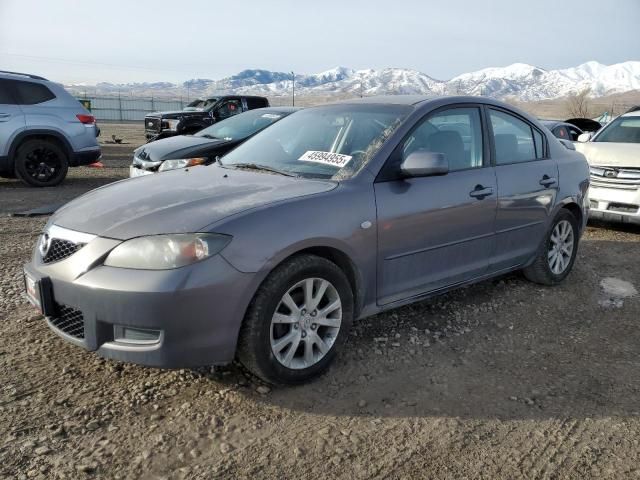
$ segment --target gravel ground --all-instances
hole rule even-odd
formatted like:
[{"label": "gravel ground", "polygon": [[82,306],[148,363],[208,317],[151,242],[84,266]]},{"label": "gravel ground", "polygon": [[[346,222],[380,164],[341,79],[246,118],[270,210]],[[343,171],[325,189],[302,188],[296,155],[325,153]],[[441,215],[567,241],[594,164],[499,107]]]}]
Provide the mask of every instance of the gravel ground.
[{"label": "gravel ground", "polygon": [[108,361],[68,344],[53,334],[22,297],[21,268],[47,218],[15,218],[3,214],[14,208],[74,197],[85,190],[124,177],[127,171],[111,158],[104,169],[75,168],[63,186],[49,191],[24,188],[14,181],[0,181],[0,354],[0,478],[144,478],[474,478],[640,478],[640,329],[640,298],[632,292],[640,287],[640,228],[593,225],[586,232],[573,273],[557,288],[545,288],[528,283],[518,274],[475,285],[431,300],[385,313],[356,323],[345,348],[328,374],[306,386],[271,390],[246,377],[238,367],[166,371]]}]

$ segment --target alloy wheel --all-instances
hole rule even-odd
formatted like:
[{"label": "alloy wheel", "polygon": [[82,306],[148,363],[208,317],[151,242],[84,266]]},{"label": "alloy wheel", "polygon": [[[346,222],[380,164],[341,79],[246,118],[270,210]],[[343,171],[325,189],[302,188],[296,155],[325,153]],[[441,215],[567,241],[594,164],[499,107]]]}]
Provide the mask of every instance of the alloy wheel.
[{"label": "alloy wheel", "polygon": [[319,362],[330,350],[338,336],[342,321],[342,303],[337,290],[331,282],[321,278],[307,278],[293,285],[282,297],[272,317],[270,333],[271,350],[278,362],[289,369],[302,369],[307,368]]},{"label": "alloy wheel", "polygon": [[554,274],[559,275],[563,273],[570,264],[575,242],[573,229],[569,221],[562,220],[555,225],[552,231],[550,238],[548,254],[547,256],[549,267]]}]

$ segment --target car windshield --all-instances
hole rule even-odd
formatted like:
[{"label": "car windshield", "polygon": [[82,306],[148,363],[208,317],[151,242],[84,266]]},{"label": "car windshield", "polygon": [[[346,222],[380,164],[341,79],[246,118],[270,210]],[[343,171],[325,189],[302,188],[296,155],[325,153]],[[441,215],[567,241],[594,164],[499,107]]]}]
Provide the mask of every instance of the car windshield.
[{"label": "car windshield", "polygon": [[628,117],[618,117],[611,122],[594,138],[593,142],[607,142],[630,143],[640,143],[640,116],[630,116]]},{"label": "car windshield", "polygon": [[188,104],[185,108],[185,110],[188,109],[192,109],[201,110],[212,105],[213,104],[217,101],[217,98],[210,98],[205,100],[201,99],[196,100]]},{"label": "car windshield", "polygon": [[196,133],[195,136],[228,140],[240,140],[246,138],[263,129],[287,115],[287,112],[256,110],[252,110],[229,118],[221,121]]},{"label": "car windshield", "polygon": [[222,158],[222,165],[229,167],[251,164],[254,168],[264,166],[270,169],[303,177],[337,179],[349,178],[360,170],[373,156],[384,142],[397,128],[413,107],[403,105],[363,104],[359,105],[334,105],[303,110],[291,115],[255,136]]}]

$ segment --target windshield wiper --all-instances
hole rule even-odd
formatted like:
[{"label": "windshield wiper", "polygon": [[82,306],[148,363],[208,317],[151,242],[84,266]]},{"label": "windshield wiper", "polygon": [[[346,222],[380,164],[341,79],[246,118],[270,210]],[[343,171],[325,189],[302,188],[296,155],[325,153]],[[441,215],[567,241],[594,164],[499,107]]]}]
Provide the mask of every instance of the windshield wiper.
[{"label": "windshield wiper", "polygon": [[200,136],[204,138],[213,139],[218,139],[217,137],[207,134],[201,134]]},{"label": "windshield wiper", "polygon": [[291,177],[298,177],[298,175],[290,172],[263,165],[252,163],[239,163],[235,164],[226,165],[233,168],[241,168],[255,170],[260,170],[278,174]]}]

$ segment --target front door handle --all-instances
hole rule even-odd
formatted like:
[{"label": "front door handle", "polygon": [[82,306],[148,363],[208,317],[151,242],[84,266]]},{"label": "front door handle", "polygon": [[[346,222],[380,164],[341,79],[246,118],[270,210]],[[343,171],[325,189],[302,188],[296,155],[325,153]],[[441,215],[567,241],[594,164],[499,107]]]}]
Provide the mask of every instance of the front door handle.
[{"label": "front door handle", "polygon": [[547,176],[549,175],[544,175],[542,179],[540,180],[539,184],[546,187],[550,187],[551,186],[557,184],[557,179],[552,177]]},{"label": "front door handle", "polygon": [[471,197],[476,198],[480,200],[484,198],[493,194],[493,188],[489,187],[485,187],[481,185],[476,185],[476,187],[469,194]]}]

